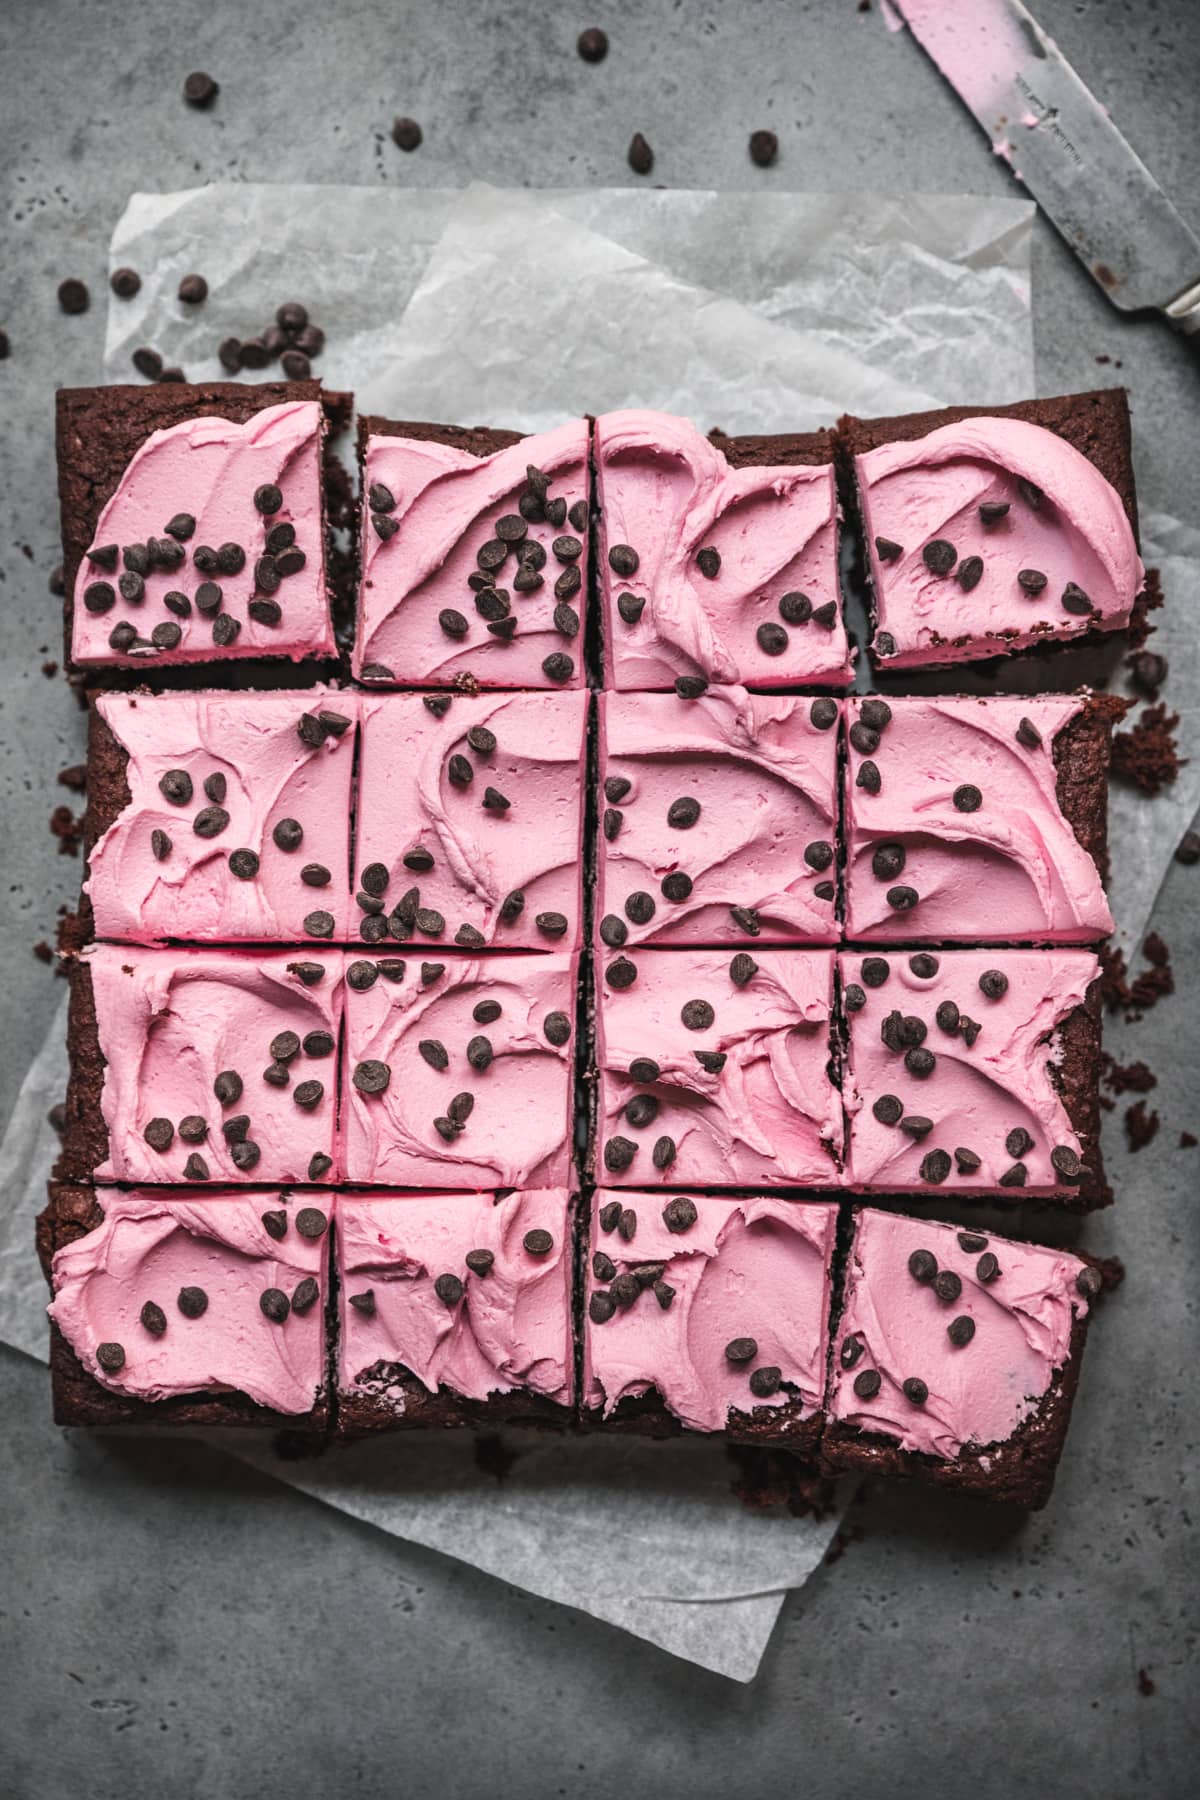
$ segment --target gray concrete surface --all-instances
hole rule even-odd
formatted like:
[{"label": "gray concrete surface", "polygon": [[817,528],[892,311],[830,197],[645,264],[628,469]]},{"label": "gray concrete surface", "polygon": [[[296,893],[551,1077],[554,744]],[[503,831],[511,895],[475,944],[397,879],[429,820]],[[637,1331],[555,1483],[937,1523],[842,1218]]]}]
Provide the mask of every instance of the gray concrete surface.
[{"label": "gray concrete surface", "polygon": [[[1,1352],[4,1554],[0,1558],[0,1786],[16,1800],[195,1795],[531,1796],[616,1794],[922,1796],[947,1786],[990,1800],[1017,1795],[1181,1797],[1195,1792],[1197,1154],[1177,1149],[1179,1128],[1197,1122],[1194,1042],[1200,934],[1196,871],[1175,870],[1159,908],[1181,991],[1113,1045],[1159,1070],[1160,1137],[1135,1161],[1109,1140],[1124,1204],[1090,1231],[1089,1243],[1124,1255],[1131,1277],[1094,1336],[1069,1452],[1051,1509],[1030,1523],[897,1490],[871,1492],[851,1515],[865,1535],[789,1603],[757,1683],[739,1690],[604,1627],[349,1522],[200,1448],[101,1443],[51,1428],[44,1371]],[[46,578],[57,559],[50,400],[55,384],[94,380],[99,361],[106,240],[129,190],[223,178],[457,184],[477,175],[508,184],[621,183],[632,130],[647,133],[665,184],[1003,192],[1008,178],[918,52],[847,1],[703,4],[626,0],[575,8],[518,0],[178,5],[177,0],[0,0],[0,323],[13,342],[0,374],[0,785],[5,1002],[0,1064],[2,1119],[61,990],[30,952],[79,876],[46,832],[56,769],[80,754],[80,721],[64,688],[39,672],[58,635]],[[1197,362],[1159,325],[1119,320],[1040,220],[1035,251],[1037,351],[1043,392],[1093,384],[1100,354],[1120,360],[1139,425],[1142,487],[1159,505],[1196,520]],[[1197,226],[1199,11],[1194,0],[1037,0],[1036,11]],[[97,302],[85,318],[60,317],[53,290],[67,273],[87,279]],[[211,115],[185,109],[178,88],[197,66],[223,83]],[[782,157],[768,175],[749,168],[744,140],[760,124],[779,131]],[[406,158],[382,138],[397,111],[422,120],[426,144]],[[577,30],[604,24],[614,48],[599,70],[573,56]],[[590,1546],[621,1580],[620,1545]]]}]

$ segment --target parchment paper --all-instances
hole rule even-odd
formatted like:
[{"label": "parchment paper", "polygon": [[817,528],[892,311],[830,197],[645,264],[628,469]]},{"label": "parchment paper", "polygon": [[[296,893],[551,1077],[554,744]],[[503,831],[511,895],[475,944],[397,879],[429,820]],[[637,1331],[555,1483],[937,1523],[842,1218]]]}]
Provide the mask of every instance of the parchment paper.
[{"label": "parchment paper", "polygon": [[[844,409],[874,412],[1020,397],[1034,391],[1029,310],[1029,202],[945,197],[732,195],[671,191],[508,193],[477,185],[462,193],[233,186],[133,198],[112,239],[111,264],[137,266],[144,283],[135,301],[110,303],[104,374],[126,381],[132,348],[148,342],[195,379],[217,376],[216,343],[262,329],[282,299],[301,298],[330,337],[316,368],[329,385],[353,387],[361,407],[405,416],[539,428],[571,412],[638,402],[739,431],[827,425]],[[719,1445],[544,1441],[521,1455],[502,1486],[478,1471],[466,1437],[379,1440],[305,1464],[279,1463],[257,1438],[225,1432],[221,1446],[340,1510],[617,1624],[689,1660],[743,1681],[753,1677],[787,1589],[801,1586],[823,1556],[836,1523],[750,1513],[731,1497],[729,1464]],[[58,1019],[26,1081],[0,1154],[0,1338],[35,1356],[45,1356],[45,1292],[30,1247],[55,1142],[44,1113],[66,1088],[65,1019]],[[1195,805],[1200,768],[1164,803],[1145,809],[1114,802],[1115,890],[1123,924],[1140,933],[1174,842]],[[1146,527],[1178,611],[1200,590],[1200,540],[1152,514]],[[181,275],[195,269],[209,280],[209,301],[191,310],[174,298]],[[592,1546],[620,1542],[620,1594]],[[1180,657],[1170,689],[1173,706],[1196,703]],[[1172,644],[1171,615],[1155,646]]]}]

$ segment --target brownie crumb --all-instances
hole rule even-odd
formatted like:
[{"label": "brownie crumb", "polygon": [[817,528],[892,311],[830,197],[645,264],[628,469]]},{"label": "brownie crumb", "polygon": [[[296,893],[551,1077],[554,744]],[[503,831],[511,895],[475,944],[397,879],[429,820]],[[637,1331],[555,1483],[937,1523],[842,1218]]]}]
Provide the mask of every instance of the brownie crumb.
[{"label": "brownie crumb", "polygon": [[1190,1131],[1185,1130],[1180,1133],[1179,1144],[1179,1148],[1190,1148],[1195,1147],[1200,1140]]},{"label": "brownie crumb", "polygon": [[58,661],[52,660],[47,660],[42,663],[41,667],[41,671],[44,677],[51,679],[57,675],[59,667]]},{"label": "brownie crumb", "polygon": [[58,838],[60,854],[77,856],[82,836],[83,824],[82,818],[76,817],[68,806],[64,804],[53,809],[49,823],[50,833]]},{"label": "brownie crumb", "polygon": [[1151,932],[1144,941],[1143,950],[1148,966],[1131,981],[1124,953],[1116,946],[1102,946],[1099,952],[1101,967],[1101,994],[1107,1010],[1113,1012],[1123,1011],[1127,1021],[1134,1022],[1162,998],[1174,992],[1174,979],[1168,946],[1157,932]]},{"label": "brownie crumb", "polygon": [[87,781],[86,764],[69,765],[58,772],[57,782],[75,792],[82,793],[86,791]]},{"label": "brownie crumb", "polygon": [[1128,781],[1146,795],[1152,796],[1174,782],[1180,769],[1188,759],[1179,757],[1174,732],[1179,723],[1179,714],[1168,713],[1165,702],[1145,706],[1136,722],[1127,730],[1115,732],[1113,736],[1111,768],[1114,776]]},{"label": "brownie crumb", "polygon": [[1181,865],[1190,867],[1200,863],[1200,834],[1193,830],[1187,830],[1174,851],[1174,860]]},{"label": "brownie crumb", "polygon": [[41,962],[48,965],[54,961],[54,951],[51,945],[43,939],[33,946],[33,954]]},{"label": "brownie crumb", "polygon": [[1159,609],[1164,602],[1158,568],[1146,569],[1142,592],[1135,599],[1128,632],[1128,640],[1133,651],[1140,650],[1155,628],[1149,617],[1150,613]]},{"label": "brownie crumb", "polygon": [[729,1444],[727,1453],[737,1472],[731,1486],[734,1496],[750,1510],[760,1511],[783,1507],[793,1516],[819,1519],[825,1516],[833,1502],[834,1484],[827,1478],[814,1474],[809,1465],[788,1452],[765,1447]]},{"label": "brownie crumb", "polygon": [[1123,1283],[1126,1277],[1125,1265],[1120,1257],[1114,1256],[1092,1259],[1092,1264],[1100,1274],[1102,1282],[1101,1293],[1105,1295],[1115,1292]]},{"label": "brownie crumb", "polygon": [[1151,1697],[1156,1692],[1155,1683],[1144,1668],[1139,1668],[1137,1676],[1137,1688],[1140,1695],[1144,1697]]},{"label": "brownie crumb", "polygon": [[1157,1084],[1157,1077],[1144,1061],[1136,1061],[1126,1065],[1118,1064],[1107,1052],[1102,1058],[1102,1081],[1114,1094],[1123,1094],[1127,1092],[1144,1093],[1151,1091]]},{"label": "brownie crumb", "polygon": [[1144,1101],[1139,1100],[1130,1106],[1125,1113],[1124,1122],[1130,1152],[1142,1151],[1154,1138],[1160,1129],[1160,1115],[1155,1111],[1147,1112]]}]

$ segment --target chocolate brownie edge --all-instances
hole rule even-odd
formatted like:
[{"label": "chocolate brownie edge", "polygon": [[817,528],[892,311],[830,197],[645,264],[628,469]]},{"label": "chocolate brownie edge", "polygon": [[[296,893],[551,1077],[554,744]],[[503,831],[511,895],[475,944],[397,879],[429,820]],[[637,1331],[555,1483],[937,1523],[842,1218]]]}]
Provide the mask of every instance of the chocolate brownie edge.
[{"label": "chocolate brownie edge", "polygon": [[754,435],[729,435],[717,428],[709,433],[709,442],[719,449],[732,467],[817,466],[833,462],[835,457],[835,433],[824,429],[813,432]]},{"label": "chocolate brownie edge", "polygon": [[1099,975],[1089,986],[1084,1004],[1077,1007],[1058,1025],[1059,1059],[1052,1067],[1053,1078],[1082,1149],[1083,1175],[1077,1186],[1066,1190],[1060,1197],[1065,1204],[1089,1211],[1111,1204],[1113,1193],[1105,1177],[1100,1140],[1099,1082],[1102,1032],[1101,981]]},{"label": "chocolate brownie edge", "polygon": [[485,1401],[469,1399],[444,1386],[432,1393],[406,1366],[398,1363],[379,1366],[375,1379],[400,1392],[397,1398],[373,1391],[358,1381],[338,1384],[336,1436],[344,1442],[380,1432],[428,1428],[488,1430],[515,1425],[562,1431],[572,1424],[572,1408],[526,1390],[490,1394]]},{"label": "chocolate brownie edge", "polygon": [[360,415],[358,421],[358,450],[360,466],[364,457],[368,439],[373,436],[382,436],[404,438],[419,442],[432,442],[459,449],[475,457],[483,458],[519,443],[526,434],[502,428],[483,426],[463,426],[431,422],[397,421],[378,415]]},{"label": "chocolate brownie edge", "polygon": [[1092,857],[1102,881],[1107,882],[1109,871],[1108,826],[1108,778],[1112,731],[1126,711],[1126,702],[1115,696],[1090,692],[1082,697],[1080,709],[1055,737],[1053,747],[1058,805],[1082,848]]},{"label": "chocolate brownie edge", "polygon": [[107,1063],[100,1047],[92,972],[86,962],[77,960],[71,965],[67,1036],[70,1071],[66,1100],[62,1147],[53,1171],[54,1179],[61,1183],[88,1182],[109,1154],[109,1135],[101,1107]]},{"label": "chocolate brownie edge", "polygon": [[132,797],[128,782],[129,753],[109,723],[100,713],[93,698],[89,706],[87,753],[87,801],[83,819],[84,867],[77,918],[81,942],[91,941],[95,934],[94,912],[87,888],[92,853],[96,845],[131,802]]}]

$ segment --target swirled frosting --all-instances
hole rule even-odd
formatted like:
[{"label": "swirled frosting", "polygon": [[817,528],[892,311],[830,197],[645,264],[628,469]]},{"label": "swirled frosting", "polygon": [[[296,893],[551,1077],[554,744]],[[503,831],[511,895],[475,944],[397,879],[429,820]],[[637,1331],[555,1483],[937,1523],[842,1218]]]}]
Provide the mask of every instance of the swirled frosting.
[{"label": "swirled frosting", "polygon": [[[711,688],[697,701],[673,694],[601,694],[601,815],[597,920],[608,918],[606,942],[622,934],[629,945],[804,940],[829,943],[838,936],[835,908],[838,753],[837,702],[818,703],[815,717],[811,700],[750,694],[742,687]],[[643,924],[629,918],[624,903],[638,891],[655,899],[654,916]],[[672,900],[670,876],[690,882],[690,892]]]},{"label": "swirled frosting", "polygon": [[[591,1249],[612,1264],[617,1277],[642,1271],[646,1282],[634,1300],[597,1320],[593,1312],[584,1315],[584,1405],[609,1416],[622,1399],[656,1390],[666,1408],[688,1428],[706,1433],[724,1430],[732,1412],[777,1407],[798,1399],[806,1417],[823,1406],[831,1263],[837,1224],[836,1205],[766,1198],[736,1199],[696,1196],[696,1221],[682,1231],[672,1231],[663,1219],[664,1194],[598,1191],[593,1202]],[[637,1216],[631,1237],[601,1227],[601,1213],[613,1199]],[[749,1383],[754,1370],[774,1367],[782,1382],[770,1395],[756,1396]],[[586,1281],[587,1299],[612,1292],[613,1274],[597,1275],[593,1257]],[[727,1345],[752,1338],[752,1353],[736,1363],[726,1355]]]},{"label": "swirled frosting", "polygon": [[[345,1101],[343,1111],[346,1180],[390,1185],[468,1188],[564,1186],[569,1180],[573,1125],[573,1078],[576,956],[562,954],[476,959],[439,949],[424,962],[409,957],[400,980],[380,979],[358,992],[353,956],[347,958]],[[571,1036],[563,1041],[561,1028],[569,1023]]]},{"label": "swirled frosting", "polygon": [[[573,1358],[570,1295],[572,1258],[569,1193],[561,1187],[512,1193],[498,1199],[490,1193],[376,1195],[338,1198],[338,1253],[340,1309],[339,1382],[342,1390],[390,1398],[399,1414],[406,1404],[397,1369],[407,1369],[431,1393],[444,1388],[473,1401],[523,1388],[569,1406],[573,1397]],[[434,1288],[441,1275],[453,1275],[461,1284],[462,1294],[447,1305]],[[473,1250],[487,1250],[493,1259],[486,1275],[472,1271],[463,1259]],[[553,1244],[547,1253],[533,1253],[523,1241],[531,1231],[548,1231]]]},{"label": "swirled frosting", "polygon": [[[1071,1192],[1079,1183],[1076,1163],[1085,1150],[1054,1082],[1060,1057],[1055,1030],[1085,999],[1100,970],[1095,955],[1084,950],[955,950],[927,958],[892,952],[884,958],[845,953],[841,959],[842,993],[849,1025],[849,1060],[844,1097],[849,1121],[848,1185],[880,1191],[944,1186],[949,1191]],[[1008,985],[993,999],[980,985],[989,972],[998,972]],[[1059,1173],[1050,1159],[1056,1150],[1068,1173]],[[880,985],[873,985],[881,961],[889,971]],[[930,961],[936,972],[920,974]]]},{"label": "swirled frosting", "polygon": [[[50,1315],[89,1374],[111,1391],[149,1402],[198,1393],[237,1392],[281,1414],[300,1415],[311,1410],[322,1389],[325,1340],[324,1310],[329,1233],[308,1237],[297,1231],[294,1217],[304,1203],[285,1195],[211,1193],[199,1198],[177,1189],[103,1193],[103,1222],[54,1254]],[[281,1322],[268,1317],[259,1301],[268,1289],[278,1290],[290,1302]],[[120,1345],[125,1360],[116,1372],[101,1365],[96,1354],[99,1345]],[[282,1238],[273,1239],[261,1221],[268,1209],[289,1215]],[[306,1289],[298,1311],[290,1303],[302,1281],[315,1280],[319,1292],[310,1300]],[[151,1330],[142,1319],[147,1302],[163,1315],[163,1329]],[[202,1290],[186,1312],[179,1305],[183,1289]],[[320,1208],[328,1218],[333,1201],[321,1195]]]},{"label": "swirled frosting", "polygon": [[416,885],[421,905],[442,915],[449,940],[464,926],[498,948],[576,947],[582,919],[581,850],[587,695],[580,692],[455,696],[450,711],[439,719],[414,695],[382,695],[365,699],[357,832],[358,880],[371,865],[381,865],[389,877],[381,896],[390,907]]},{"label": "swirled frosting", "polygon": [[[536,542],[544,553],[540,586],[522,592],[513,585],[522,564],[518,544],[497,533],[497,524],[506,517],[523,523],[519,505],[529,486],[530,467],[549,479],[548,499],[565,501],[568,510],[589,505],[588,424],[577,419],[484,457],[435,441],[376,434],[368,438],[363,461],[363,491],[368,500],[374,487],[382,488],[395,505],[382,512],[364,503],[358,628],[353,673],[407,685],[450,682],[465,674],[486,687],[583,687],[583,631],[587,577],[587,520],[582,515],[554,525],[543,517],[526,522],[524,542]],[[485,564],[518,626],[511,638],[491,631],[468,578],[482,572],[476,558],[485,545],[498,544],[506,553],[500,567]],[[550,656],[569,656],[573,668],[567,679],[553,679],[542,666]],[[462,616],[466,633],[448,635],[439,618],[447,610]],[[577,631],[559,629],[554,612],[563,603],[574,613]],[[552,546],[564,538],[574,539],[582,549],[563,560]],[[574,582],[571,567],[582,577],[578,591],[564,592]],[[384,520],[382,537],[376,519]]]},{"label": "swirled frosting", "polygon": [[[288,1182],[309,1179],[313,1156],[332,1159],[312,1179],[336,1179],[337,1045],[342,1007],[341,952],[316,955],[310,949],[269,951],[147,949],[98,945],[83,954],[94,996],[100,1050],[105,1062],[101,1107],[109,1138],[109,1156],[96,1171],[98,1178],[132,1182],[188,1181],[189,1159],[198,1157],[210,1180],[221,1182]],[[214,1090],[218,1075],[234,1074],[241,1088],[224,1103]],[[172,1128],[162,1150],[145,1136],[153,1120]],[[272,1047],[287,1032],[301,1042],[283,1061]],[[192,1142],[179,1130],[184,1119],[203,1121],[207,1131]],[[306,986],[296,967],[323,970],[321,980]],[[306,1084],[320,1082],[321,1094],[304,1105]],[[267,1070],[279,1071],[280,1086],[264,1077]],[[246,1143],[259,1148],[256,1160],[241,1147]]]},{"label": "swirled frosting", "polygon": [[[598,966],[601,1154],[605,1181],[638,1185],[733,1186],[764,1184],[837,1185],[843,1126],[840,1097],[829,1073],[833,956],[830,951],[753,950],[754,972],[739,987],[728,952],[689,949],[610,954]],[[656,1066],[656,1079],[638,1080],[630,1066],[645,1058]],[[630,966],[637,971],[631,986],[612,985],[625,979]],[[685,1008],[696,1029],[683,1023]]]},{"label": "swirled frosting", "polygon": [[[1024,647],[1040,640],[1070,638],[1091,630],[1112,631],[1126,626],[1144,573],[1121,498],[1095,466],[1069,443],[1045,428],[1015,419],[983,416],[941,426],[920,439],[885,443],[855,458],[859,498],[873,582],[877,657],[885,654],[879,634],[892,640],[885,653],[889,667],[922,666],[975,659]],[[950,569],[938,574],[926,561],[926,547],[940,540],[953,547]],[[1091,610],[1072,611],[1062,603],[1070,585],[1088,598]],[[1045,578],[1032,595],[1017,579],[1022,570]],[[963,583],[964,568],[977,557],[983,566],[973,586]],[[985,523],[980,507],[1008,506],[992,524]]]},{"label": "swirled frosting", "polygon": [[[846,786],[847,866],[847,937],[864,941],[1038,940],[1063,943],[1095,941],[1113,928],[1096,861],[1080,843],[1058,802],[1054,739],[1082,711],[1082,701],[1072,695],[936,699],[898,698],[888,701],[891,716],[873,745],[864,723],[862,700],[846,703],[851,735]],[[900,911],[887,898],[897,885],[916,891],[917,902]],[[895,855],[875,861],[881,846],[900,847],[904,865],[897,871]]]},{"label": "swirled frosting", "polygon": [[[851,675],[849,652],[840,610],[837,558],[837,505],[832,464],[735,467],[686,420],[646,410],[626,410],[600,416],[594,429],[602,534],[600,563],[605,627],[606,685],[620,690],[667,689],[681,676],[702,676],[711,682],[767,688],[820,683],[845,686]],[[807,615],[805,622],[786,623],[779,604],[785,595],[806,595],[813,612],[832,602],[835,608],[831,627]],[[786,643],[778,655],[763,649],[757,636],[760,625],[786,633]],[[637,570],[624,574],[612,556],[619,545],[636,552]],[[618,603],[624,594],[645,605],[633,623],[623,617]],[[703,551],[716,551],[720,564],[710,577],[699,559]]]},{"label": "swirled frosting", "polygon": [[[194,529],[180,542],[185,556],[176,569],[153,564],[144,576],[144,597],[132,605],[119,590],[119,577],[128,567],[123,557],[114,568],[83,557],[76,577],[73,598],[72,657],[78,664],[166,665],[267,656],[300,659],[333,653],[335,649],[326,584],[321,462],[323,431],[321,407],[315,400],[269,406],[240,425],[224,418],[199,417],[151,434],[133,456],[95,525],[92,548],[145,546],[150,539],[171,539],[166,527],[181,513],[194,519]],[[256,583],[256,565],[265,552],[267,534],[280,524],[294,527],[294,549],[304,552],[304,565],[266,590]],[[213,616],[196,609],[196,589],[214,581],[221,588],[221,612],[240,627],[230,645],[213,641]],[[245,560],[238,571],[206,571],[194,565],[198,549],[240,545]],[[271,598],[280,609],[279,623],[262,622],[247,610],[254,595]],[[90,611],[85,596],[95,582],[106,582],[116,599],[104,611]],[[274,485],[283,499],[278,511],[266,516],[255,506],[255,491]],[[110,633],[121,622],[134,626],[138,635],[133,648],[123,652],[110,646]],[[159,648],[150,639],[155,626],[178,626],[181,638],[175,646]],[[191,605],[184,617],[163,605],[167,593],[182,594]]]},{"label": "swirled frosting", "polygon": [[[832,1419],[896,1439],[904,1449],[953,1460],[963,1448],[1002,1445],[1043,1400],[1056,1373],[1068,1360],[1073,1319],[1086,1315],[1089,1305],[1074,1283],[1085,1264],[1063,1251],[962,1231],[948,1225],[863,1208],[858,1212],[846,1279],[844,1305],[832,1354],[828,1410]],[[940,1298],[932,1267],[923,1281],[910,1272],[909,1257],[920,1249],[928,1252],[937,1268],[962,1284],[955,1298]],[[855,1393],[855,1383],[873,1371],[881,1380],[875,1395]],[[909,1398],[903,1383],[916,1379],[928,1390],[923,1402]],[[971,1321],[956,1332],[968,1341],[955,1343],[948,1330],[958,1318]]]},{"label": "swirled frosting", "polygon": [[[297,693],[100,695],[95,710],[127,755],[128,803],[92,848],[86,882],[98,936],[133,941],[161,939],[303,941],[304,919],[318,907],[332,914],[336,938],[346,937],[351,919],[348,879],[352,769],[358,702],[356,695],[309,690]],[[326,706],[352,727],[306,743],[297,725]],[[184,805],[171,802],[160,783],[177,770],[187,774],[192,790]],[[237,850],[251,850],[259,865],[249,880],[235,874],[229,858]],[[327,869],[330,878],[319,891],[301,878],[315,864]]]}]

